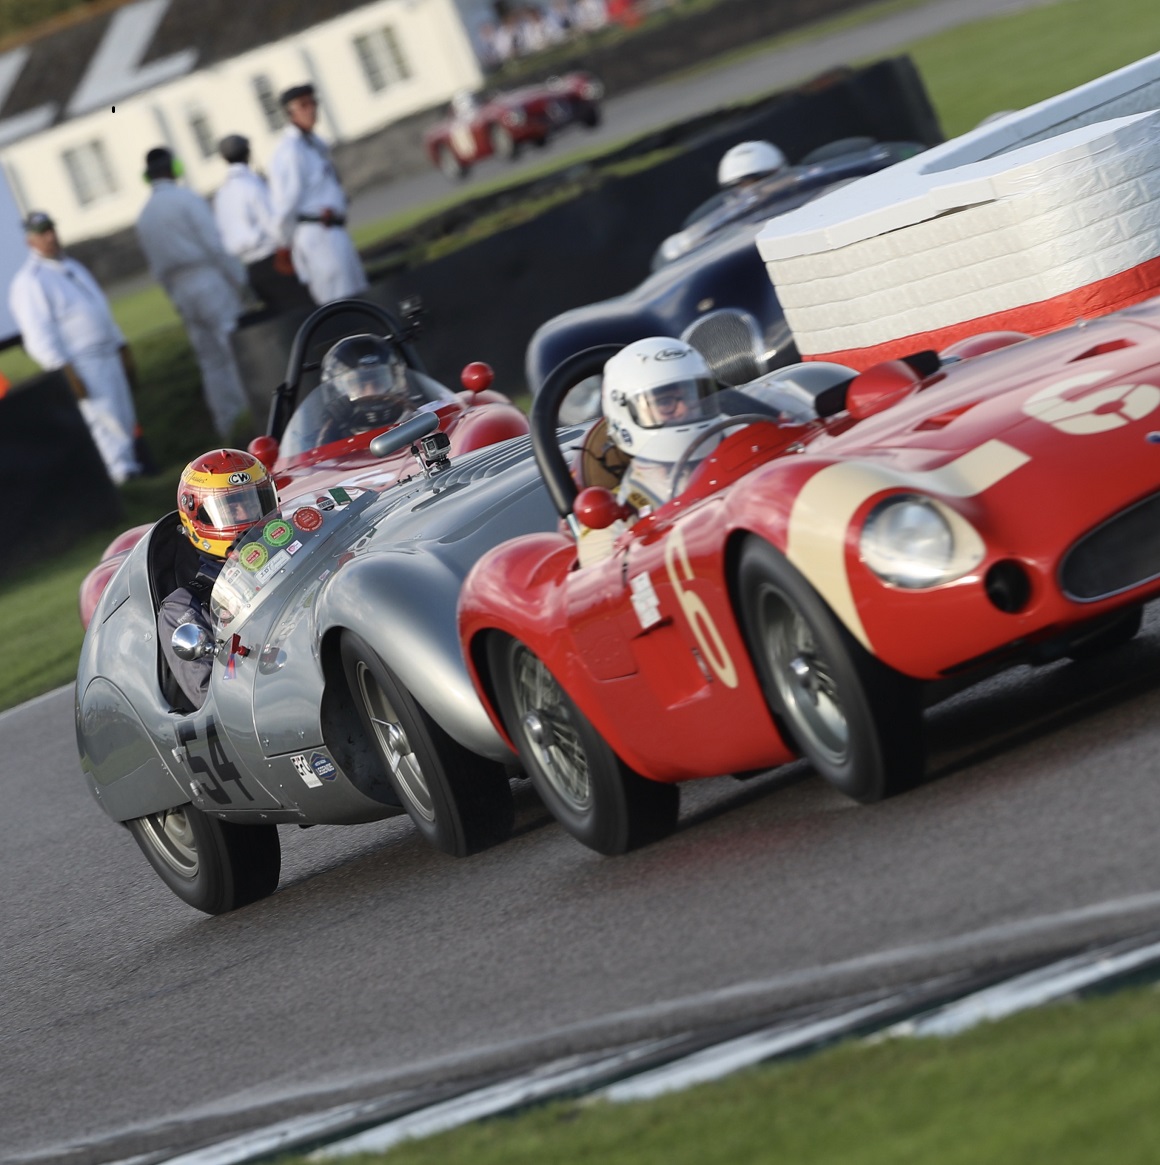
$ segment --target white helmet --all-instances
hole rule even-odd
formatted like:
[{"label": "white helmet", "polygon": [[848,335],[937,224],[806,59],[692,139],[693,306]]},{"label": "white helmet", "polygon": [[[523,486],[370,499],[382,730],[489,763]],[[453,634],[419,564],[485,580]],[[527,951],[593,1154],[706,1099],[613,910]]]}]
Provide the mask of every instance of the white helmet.
[{"label": "white helmet", "polygon": [[721,189],[730,188],[745,180],[761,177],[778,172],[786,167],[787,161],[781,150],[770,142],[761,140],[742,142],[732,147],[722,156],[718,169],[718,182]]},{"label": "white helmet", "polygon": [[614,445],[632,456],[665,463],[675,463],[696,438],[719,418],[718,385],[702,355],[683,341],[666,337],[654,337],[631,343],[605,363],[602,390],[602,407]]}]

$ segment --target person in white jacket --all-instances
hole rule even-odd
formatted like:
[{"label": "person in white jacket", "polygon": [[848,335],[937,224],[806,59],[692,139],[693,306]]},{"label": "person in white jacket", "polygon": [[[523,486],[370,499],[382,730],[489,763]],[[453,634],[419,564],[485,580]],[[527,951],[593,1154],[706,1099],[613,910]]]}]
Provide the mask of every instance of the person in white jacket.
[{"label": "person in white jacket", "polygon": [[150,149],[146,157],[146,178],[153,190],[135,225],[138,238],[152,275],[163,287],[181,317],[201,372],[204,396],[218,434],[226,440],[238,419],[249,407],[229,340],[241,309],[241,294],[246,285],[246,272],[239,260],[224,250],[210,207],[199,195],[177,184],[174,155],[167,148]]},{"label": "person in white jacket", "polygon": [[231,133],[219,142],[219,152],[228,165],[226,178],[214,197],[214,216],[225,250],[239,259],[245,265],[250,288],[265,305],[276,312],[313,307],[313,299],[294,273],[289,254],[279,254],[267,182],[250,167],[250,144],[246,137]]},{"label": "person in white jacket", "polygon": [[290,123],[285,129],[271,158],[269,180],[275,227],[280,247],[292,250],[293,266],[318,304],[358,294],[367,288],[367,280],[357,250],[346,229],[347,200],[326,144],[313,132],[317,119],[318,105],[313,85],[305,84],[286,89],[279,97]]},{"label": "person in white jacket", "polygon": [[102,290],[85,267],[63,253],[52,218],[44,212],[32,212],[23,223],[30,254],[14,278],[9,291],[9,308],[21,331],[22,343],[29,355],[46,370],[60,370],[66,376],[111,479],[118,484],[143,472],[135,451],[137,424],[131,388],[136,375],[131,355]]}]

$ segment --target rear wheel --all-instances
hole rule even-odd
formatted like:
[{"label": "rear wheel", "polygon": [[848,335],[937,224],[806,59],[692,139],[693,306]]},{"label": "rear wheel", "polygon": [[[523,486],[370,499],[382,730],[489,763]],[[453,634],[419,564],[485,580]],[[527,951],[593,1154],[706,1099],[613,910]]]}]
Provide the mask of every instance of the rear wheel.
[{"label": "rear wheel", "polygon": [[514,801],[504,766],[475,755],[452,738],[434,721],[365,641],[349,630],[341,639],[341,656],[349,689],[354,697],[366,735],[379,755],[388,778],[419,832],[435,847],[455,856],[464,856],[506,839],[514,822]]},{"label": "rear wheel", "polygon": [[448,180],[457,181],[465,178],[469,171],[470,167],[460,159],[449,145],[441,144],[437,150],[437,161],[438,167],[442,173]]},{"label": "rear wheel", "polygon": [[565,829],[584,844],[603,854],[620,854],[668,835],[676,828],[679,810],[678,786],[651,781],[634,772],[620,760],[591,723],[559,685],[544,663],[524,644],[507,636],[493,635],[488,644],[488,659],[502,719],[543,802]]},{"label": "rear wheel", "polygon": [[768,703],[786,738],[828,782],[855,800],[869,804],[908,789],[920,781],[924,766],[923,725],[918,685],[873,658],[843,626],[805,578],[772,545],[755,538],[746,543],[739,565],[738,597],[747,640]]},{"label": "rear wheel", "polygon": [[125,822],[140,848],[166,885],[186,903],[203,912],[214,915],[228,912],[274,893],[280,873],[280,845],[275,825],[240,825],[209,816],[188,804]]},{"label": "rear wheel", "polygon": [[495,156],[505,160],[509,160],[515,157],[518,147],[514,137],[507,128],[499,124],[492,124],[489,129],[489,134],[492,150]]}]

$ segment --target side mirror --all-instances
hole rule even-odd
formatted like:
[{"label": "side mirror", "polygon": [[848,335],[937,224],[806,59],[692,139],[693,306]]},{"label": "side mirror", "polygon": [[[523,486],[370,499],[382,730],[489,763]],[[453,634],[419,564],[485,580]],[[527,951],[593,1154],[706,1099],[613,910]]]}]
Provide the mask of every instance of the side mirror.
[{"label": "side mirror", "polygon": [[423,412],[414,416],[374,438],[369,445],[370,451],[375,457],[384,458],[405,448],[439,428],[439,417],[433,412]]},{"label": "side mirror", "polygon": [[628,517],[630,512],[628,508],[618,503],[613,495],[608,489],[597,486],[590,486],[581,491],[577,496],[573,508],[574,515],[581,524],[589,529],[596,530],[606,529],[616,521]]},{"label": "side mirror", "polygon": [[216,643],[206,629],[194,623],[186,623],[178,626],[172,634],[171,645],[175,655],[180,659],[187,661],[194,661],[216,654]]},{"label": "side mirror", "polygon": [[280,446],[278,440],[271,436],[263,435],[253,439],[247,447],[248,451],[262,463],[268,471],[272,472],[279,455]]},{"label": "side mirror", "polygon": [[913,393],[924,378],[903,360],[892,360],[876,364],[867,369],[850,382],[846,395],[846,407],[851,416],[858,420],[865,419],[890,407]]},{"label": "side mirror", "polygon": [[466,365],[461,374],[461,382],[466,390],[473,392],[481,392],[487,390],[494,381],[494,372],[490,365],[481,361],[475,361]]}]

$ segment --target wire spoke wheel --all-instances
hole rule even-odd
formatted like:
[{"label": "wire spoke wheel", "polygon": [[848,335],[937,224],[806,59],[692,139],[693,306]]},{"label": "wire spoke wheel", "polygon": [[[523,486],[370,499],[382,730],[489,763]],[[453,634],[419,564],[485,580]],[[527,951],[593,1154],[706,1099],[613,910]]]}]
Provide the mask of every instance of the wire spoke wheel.
[{"label": "wire spoke wheel", "polygon": [[398,789],[420,816],[429,823],[435,821],[435,811],[431,793],[418,758],[413,750],[396,711],[365,661],[359,660],[356,666],[356,679],[359,692],[380,748],[394,777]]},{"label": "wire spoke wheel", "polygon": [[501,718],[545,806],[568,832],[588,847],[605,854],[619,854],[669,835],[677,826],[680,794],[676,785],[647,779],[624,763],[544,663],[529,647],[514,639],[494,632],[487,641],[487,659]]},{"label": "wire spoke wheel", "polygon": [[849,728],[831,663],[819,648],[808,625],[780,592],[768,587],[759,596],[756,618],[764,649],[770,662],[772,678],[799,742],[804,749],[807,742],[834,765],[841,765],[847,760],[850,740]]},{"label": "wire spoke wheel", "polygon": [[576,811],[583,812],[591,808],[592,792],[587,760],[577,729],[562,701],[561,689],[544,664],[523,645],[518,645],[513,654],[514,681],[513,690],[517,716],[524,729],[527,740],[545,774],[561,797]]}]

